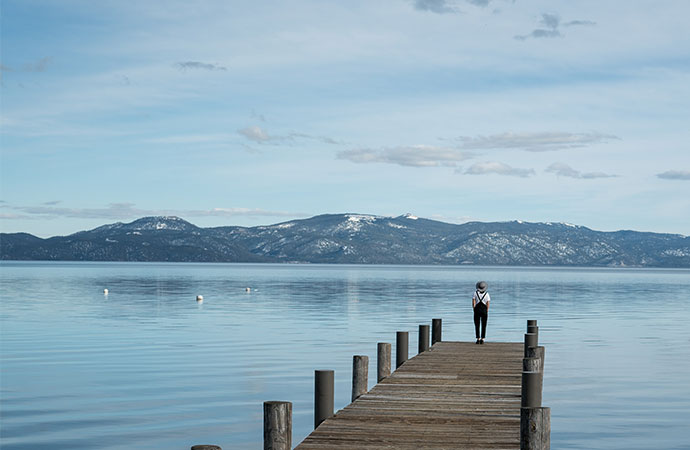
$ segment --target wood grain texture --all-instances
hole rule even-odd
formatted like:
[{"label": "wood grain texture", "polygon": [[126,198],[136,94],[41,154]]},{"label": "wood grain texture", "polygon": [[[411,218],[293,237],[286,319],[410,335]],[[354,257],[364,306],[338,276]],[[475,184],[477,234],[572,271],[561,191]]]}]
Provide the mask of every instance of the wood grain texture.
[{"label": "wood grain texture", "polygon": [[488,342],[483,345],[472,343],[439,341],[431,349],[408,360],[390,376],[384,379],[368,392],[324,422],[295,448],[302,450],[315,449],[489,449],[520,449],[520,419],[522,360],[524,353],[524,343],[498,343]]}]

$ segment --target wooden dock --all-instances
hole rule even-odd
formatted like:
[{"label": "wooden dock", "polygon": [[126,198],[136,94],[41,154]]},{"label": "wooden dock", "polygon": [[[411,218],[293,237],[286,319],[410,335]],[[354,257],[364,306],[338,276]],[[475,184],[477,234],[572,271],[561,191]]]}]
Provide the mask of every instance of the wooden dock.
[{"label": "wooden dock", "polygon": [[318,449],[520,449],[521,394],[524,348],[523,343],[502,343],[488,342],[480,346],[472,342],[444,342],[436,342],[430,349],[406,361],[394,372],[352,403],[323,422],[296,448],[301,450]]}]

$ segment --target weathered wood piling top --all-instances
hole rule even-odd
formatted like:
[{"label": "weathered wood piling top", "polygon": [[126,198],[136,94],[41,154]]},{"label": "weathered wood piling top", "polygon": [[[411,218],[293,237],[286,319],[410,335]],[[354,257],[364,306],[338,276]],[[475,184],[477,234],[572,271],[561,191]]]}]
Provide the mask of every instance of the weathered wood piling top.
[{"label": "weathered wood piling top", "polygon": [[468,342],[437,342],[430,349],[408,360],[389,376],[380,381],[374,388],[323,422],[296,448],[301,450],[314,449],[447,449],[453,448],[474,449],[520,449],[521,380],[524,343],[504,343],[488,342],[482,345]]}]

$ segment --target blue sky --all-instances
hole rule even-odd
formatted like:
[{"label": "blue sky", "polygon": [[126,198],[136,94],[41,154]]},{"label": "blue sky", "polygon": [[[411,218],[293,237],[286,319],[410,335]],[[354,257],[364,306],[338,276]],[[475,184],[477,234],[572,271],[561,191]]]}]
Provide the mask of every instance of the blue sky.
[{"label": "blue sky", "polygon": [[513,220],[567,222],[602,230],[629,229],[690,234],[690,32],[687,22],[689,1],[556,1],[492,0],[300,1],[170,1],[162,2],[2,0],[0,214],[3,232],[27,231],[45,238],[147,215],[178,215],[200,226],[268,224],[325,213],[351,212],[395,216],[406,213],[449,222]]}]

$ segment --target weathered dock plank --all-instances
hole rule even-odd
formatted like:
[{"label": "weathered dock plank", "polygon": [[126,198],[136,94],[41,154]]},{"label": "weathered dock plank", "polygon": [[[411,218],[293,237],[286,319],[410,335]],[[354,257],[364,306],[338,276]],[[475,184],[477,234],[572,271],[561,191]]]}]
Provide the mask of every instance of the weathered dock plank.
[{"label": "weathered dock plank", "polygon": [[322,423],[296,448],[301,450],[314,449],[485,449],[519,449],[522,360],[524,353],[524,343],[500,343],[488,342],[483,345],[458,342],[436,342],[430,349],[408,360],[391,375],[383,379],[370,391]]}]

